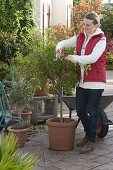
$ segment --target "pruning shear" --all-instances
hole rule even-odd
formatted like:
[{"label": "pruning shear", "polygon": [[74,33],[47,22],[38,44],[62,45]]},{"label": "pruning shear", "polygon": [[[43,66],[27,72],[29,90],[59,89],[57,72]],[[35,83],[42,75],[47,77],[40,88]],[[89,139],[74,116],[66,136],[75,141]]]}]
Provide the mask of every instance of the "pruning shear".
[{"label": "pruning shear", "polygon": [[55,57],[54,56],[53,61],[57,61],[58,59],[62,60],[63,59],[59,56],[63,56],[63,54],[61,50],[59,50],[58,52],[57,50]]}]

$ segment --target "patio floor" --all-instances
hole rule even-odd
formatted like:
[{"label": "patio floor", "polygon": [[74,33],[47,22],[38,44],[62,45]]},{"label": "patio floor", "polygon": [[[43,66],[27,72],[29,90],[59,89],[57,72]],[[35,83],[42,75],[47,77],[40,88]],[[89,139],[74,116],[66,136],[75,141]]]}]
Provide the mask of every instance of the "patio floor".
[{"label": "patio floor", "polygon": [[[49,149],[48,138],[48,130],[46,125],[45,124],[41,124],[37,126],[32,127],[31,129],[32,133],[31,134],[33,135],[28,136],[28,140],[26,143],[25,147],[21,148],[26,152],[33,153],[37,156],[38,161],[36,165],[33,170],[113,170],[113,125],[109,125],[109,131],[106,137],[102,139],[98,138],[96,139],[95,150],[90,153],[86,154],[80,154],[78,148],[77,149],[76,144],[84,135],[84,133],[83,128],[81,123],[80,122],[76,130],[75,139],[75,146],[73,150],[67,151],[54,151]],[[111,71],[112,72],[107,72],[107,81],[105,93],[113,93],[113,72]],[[105,110],[110,120],[113,120],[113,101]],[[65,113],[65,117],[68,117],[69,113],[69,110],[65,104],[63,106],[63,112]],[[72,114],[72,118],[77,118],[76,113],[77,112],[73,112]]]}]

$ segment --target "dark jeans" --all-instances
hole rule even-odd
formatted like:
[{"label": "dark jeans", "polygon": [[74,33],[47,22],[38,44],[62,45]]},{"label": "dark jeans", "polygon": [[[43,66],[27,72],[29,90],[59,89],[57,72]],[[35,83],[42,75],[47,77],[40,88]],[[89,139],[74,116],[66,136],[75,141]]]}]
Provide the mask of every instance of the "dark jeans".
[{"label": "dark jeans", "polygon": [[84,127],[84,131],[86,132],[86,136],[89,141],[95,142],[96,133],[96,129],[98,125],[99,114],[99,110],[100,100],[102,95],[103,89],[86,89],[79,87],[77,87],[76,92],[76,107],[77,115],[80,119]]}]

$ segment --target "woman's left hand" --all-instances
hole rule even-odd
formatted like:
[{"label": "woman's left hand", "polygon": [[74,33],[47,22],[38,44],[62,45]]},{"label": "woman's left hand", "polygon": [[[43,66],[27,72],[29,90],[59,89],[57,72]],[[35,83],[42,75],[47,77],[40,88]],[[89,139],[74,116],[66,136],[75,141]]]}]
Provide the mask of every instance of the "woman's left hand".
[{"label": "woman's left hand", "polygon": [[68,56],[64,58],[69,61],[73,61],[73,55],[68,55]]}]

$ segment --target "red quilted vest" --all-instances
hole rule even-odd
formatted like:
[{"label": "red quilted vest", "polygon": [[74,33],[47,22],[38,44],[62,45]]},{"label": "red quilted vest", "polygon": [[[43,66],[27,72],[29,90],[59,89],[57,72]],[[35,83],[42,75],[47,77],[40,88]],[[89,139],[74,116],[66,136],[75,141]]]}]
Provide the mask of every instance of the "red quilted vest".
[{"label": "red quilted vest", "polygon": [[[106,60],[107,50],[105,50],[101,56],[95,63],[91,64],[91,70],[88,70],[88,71],[87,75],[85,71],[84,73],[84,82],[106,82]],[[85,53],[85,55],[87,55],[91,54],[92,51],[95,46],[99,40],[103,37],[105,36],[101,33],[101,34],[96,35],[91,38],[86,46]],[[77,49],[77,55],[81,55],[81,51],[83,43],[85,39],[85,37],[84,33],[80,33],[77,38],[76,51]]]}]

